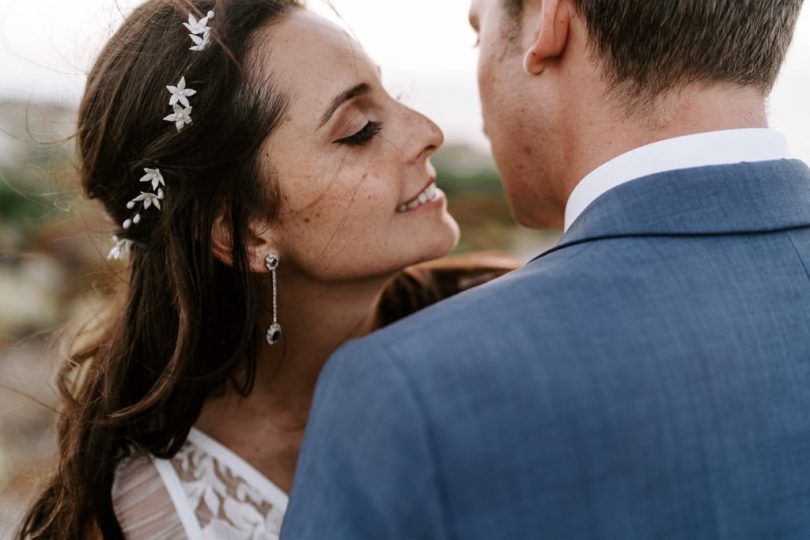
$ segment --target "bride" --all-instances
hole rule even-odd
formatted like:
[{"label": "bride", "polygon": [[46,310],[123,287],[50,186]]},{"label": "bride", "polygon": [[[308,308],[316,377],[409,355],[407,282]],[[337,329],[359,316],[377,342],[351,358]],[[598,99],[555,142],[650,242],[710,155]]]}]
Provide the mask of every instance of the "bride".
[{"label": "bride", "polygon": [[151,0],[138,8],[107,44],[91,71],[79,113],[78,140],[82,185],[87,195],[100,201],[119,227],[111,258],[127,260],[126,287],[101,332],[71,356],[58,378],[64,401],[59,428],[59,465],[25,518],[19,538],[277,538],[317,378],[325,361],[341,344],[447,296],[511,269],[508,262],[487,259],[411,267],[449,253],[459,234],[428,159],[442,143],[442,132],[429,120],[390,97],[381,86],[379,70],[349,36],[291,0]]}]

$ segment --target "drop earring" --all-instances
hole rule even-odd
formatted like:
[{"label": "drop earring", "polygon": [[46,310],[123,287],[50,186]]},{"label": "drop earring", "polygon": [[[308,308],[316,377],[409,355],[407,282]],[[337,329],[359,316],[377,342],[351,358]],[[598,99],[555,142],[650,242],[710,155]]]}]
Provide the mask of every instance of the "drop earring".
[{"label": "drop earring", "polygon": [[266,259],[266,267],[271,274],[272,286],[272,315],[273,321],[266,333],[266,340],[269,345],[275,345],[280,340],[282,333],[282,326],[278,323],[277,296],[277,269],[279,265],[279,256],[272,252]]}]

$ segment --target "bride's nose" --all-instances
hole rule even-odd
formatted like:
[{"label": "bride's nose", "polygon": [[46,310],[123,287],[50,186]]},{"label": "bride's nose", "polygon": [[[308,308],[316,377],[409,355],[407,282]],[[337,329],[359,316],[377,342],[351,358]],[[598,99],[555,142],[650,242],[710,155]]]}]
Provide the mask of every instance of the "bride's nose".
[{"label": "bride's nose", "polygon": [[417,142],[416,146],[412,151],[411,155],[414,162],[418,162],[429,157],[433,154],[441,147],[444,142],[444,135],[441,129],[434,122],[424,115],[416,111],[410,110],[412,117],[412,121],[415,125],[416,136],[411,139]]}]

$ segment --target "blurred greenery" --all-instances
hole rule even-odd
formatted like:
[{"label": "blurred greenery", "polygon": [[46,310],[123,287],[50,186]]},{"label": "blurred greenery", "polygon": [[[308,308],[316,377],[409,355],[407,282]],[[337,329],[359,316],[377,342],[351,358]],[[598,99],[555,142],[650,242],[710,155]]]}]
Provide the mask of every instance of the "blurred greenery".
[{"label": "blurred greenery", "polygon": [[0,103],[0,249],[5,257],[24,247],[27,240],[48,225],[50,221],[64,216],[64,209],[77,194],[68,181],[72,176],[72,144],[69,138],[74,112],[68,108],[50,104],[31,104],[23,102],[6,101]]}]

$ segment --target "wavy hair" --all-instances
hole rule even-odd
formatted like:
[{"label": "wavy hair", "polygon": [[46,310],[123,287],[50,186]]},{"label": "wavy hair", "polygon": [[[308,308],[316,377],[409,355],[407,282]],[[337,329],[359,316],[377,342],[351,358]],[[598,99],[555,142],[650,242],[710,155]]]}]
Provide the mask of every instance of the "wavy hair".
[{"label": "wavy hair", "polygon": [[[117,465],[136,446],[164,459],[177,453],[208,396],[232,383],[245,395],[251,391],[255,376],[258,293],[252,282],[245,246],[250,240],[249,220],[274,218],[281,195],[258,163],[259,148],[279,122],[288,102],[282,90],[252,58],[257,31],[279,22],[300,4],[295,0],[150,0],[136,9],[106,45],[91,70],[79,112],[77,140],[82,188],[88,197],[99,200],[117,224],[128,218],[127,202],[138,194],[139,180],[145,167],[160,167],[166,182],[162,212],[147,212],[138,226],[117,233],[133,242],[125,290],[102,336],[71,354],[57,378],[63,402],[58,425],[59,463],[24,519],[18,538],[123,538],[113,510],[111,490]],[[179,132],[166,121],[167,86],[183,77],[199,93],[193,98],[195,124]],[[182,24],[190,12],[198,17],[214,8],[212,43],[204,52],[190,52],[188,34]],[[211,226],[222,215],[232,240],[232,265],[221,264],[213,255]]]}]

